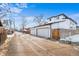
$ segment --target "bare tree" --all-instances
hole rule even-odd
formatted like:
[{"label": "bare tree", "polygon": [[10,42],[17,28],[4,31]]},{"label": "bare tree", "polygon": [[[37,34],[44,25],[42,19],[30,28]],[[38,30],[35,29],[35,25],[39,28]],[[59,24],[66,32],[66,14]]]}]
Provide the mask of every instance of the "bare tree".
[{"label": "bare tree", "polygon": [[7,8],[8,4],[4,3],[0,3],[0,20],[6,16],[7,15],[8,7]]},{"label": "bare tree", "polygon": [[[10,9],[9,3],[2,3],[0,4],[0,20],[7,17],[8,16],[9,16],[8,19],[4,20],[4,23],[7,25],[7,27],[9,27],[10,30],[12,28],[12,25],[14,25],[14,28],[15,28],[15,23],[13,23],[13,21],[11,19],[14,19],[12,18],[12,15],[14,12],[13,12]],[[14,22],[16,22],[14,21]]]},{"label": "bare tree", "polygon": [[44,22],[43,15],[38,15],[40,16],[35,16],[34,20],[33,21],[38,25],[39,25]]},{"label": "bare tree", "polygon": [[[8,18],[9,27],[11,30],[11,26],[14,25],[14,29],[15,28],[15,18],[14,20],[12,14],[13,14],[17,13],[11,10],[13,9],[11,9],[12,7],[11,8],[9,3],[0,3],[0,20],[8,16],[10,17],[8,17],[9,19]],[[16,3],[18,4],[17,8],[22,9],[27,7],[27,4]],[[27,21],[25,20],[25,16],[22,16],[22,24],[23,30],[26,25]],[[4,22],[7,23],[7,21]],[[19,14],[18,12],[17,14]],[[12,20],[13,20],[13,21],[12,22]],[[14,23],[13,23],[13,22],[14,22]]]},{"label": "bare tree", "polygon": [[21,22],[22,30],[24,30],[24,29],[27,25],[27,20],[25,15],[21,15],[22,19],[22,24]]}]

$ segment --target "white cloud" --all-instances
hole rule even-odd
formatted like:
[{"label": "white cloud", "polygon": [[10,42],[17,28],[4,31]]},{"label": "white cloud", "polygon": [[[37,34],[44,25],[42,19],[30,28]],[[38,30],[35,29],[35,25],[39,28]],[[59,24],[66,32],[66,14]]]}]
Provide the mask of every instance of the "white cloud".
[{"label": "white cloud", "polygon": [[16,7],[11,7],[10,10],[11,12],[15,13],[19,13],[23,10]]},{"label": "white cloud", "polygon": [[33,22],[34,18],[34,16],[28,16],[27,18],[26,16],[27,23],[28,23],[26,27],[31,27],[35,26],[35,23]]},{"label": "white cloud", "polygon": [[77,13],[75,14],[70,15],[74,17],[79,17],[79,13]]},{"label": "white cloud", "polygon": [[28,21],[32,21],[34,18],[34,16],[28,16],[30,17],[26,17],[26,18]]},{"label": "white cloud", "polygon": [[[29,27],[34,26],[34,21],[33,23],[34,16],[26,16],[25,18],[26,22],[27,20],[26,27]],[[22,19],[23,21],[22,17],[18,16],[16,16],[15,19],[16,27],[20,28],[22,23]]]},{"label": "white cloud", "polygon": [[69,16],[75,20],[78,20],[79,22],[79,13],[75,13],[77,14],[73,14]]},{"label": "white cloud", "polygon": [[79,26],[79,13],[74,13],[76,14],[71,14],[70,17],[75,20],[78,24]]},{"label": "white cloud", "polygon": [[33,24],[34,17],[33,16],[29,16],[25,18],[27,21],[28,25]]},{"label": "white cloud", "polygon": [[15,5],[19,8],[27,8],[28,6],[28,4],[26,3],[18,3]]}]

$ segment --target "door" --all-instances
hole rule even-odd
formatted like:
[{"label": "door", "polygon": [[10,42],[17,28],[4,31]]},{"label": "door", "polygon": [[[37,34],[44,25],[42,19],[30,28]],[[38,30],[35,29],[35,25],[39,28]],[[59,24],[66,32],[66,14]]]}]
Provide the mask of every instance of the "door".
[{"label": "door", "polygon": [[54,40],[59,40],[60,38],[60,33],[59,29],[53,29],[52,34],[53,41]]}]

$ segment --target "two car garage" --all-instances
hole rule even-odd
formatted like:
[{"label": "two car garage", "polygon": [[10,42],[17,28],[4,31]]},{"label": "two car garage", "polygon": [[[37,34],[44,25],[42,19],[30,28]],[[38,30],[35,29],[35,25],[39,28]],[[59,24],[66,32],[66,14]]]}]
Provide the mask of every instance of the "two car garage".
[{"label": "two car garage", "polygon": [[47,38],[51,38],[55,40],[58,40],[60,38],[59,29],[51,29],[50,25],[45,25],[47,26],[41,26],[34,28],[31,29],[31,34],[37,36]]},{"label": "two car garage", "polygon": [[41,26],[34,28],[31,29],[31,34],[37,36],[41,37],[50,38],[50,26],[49,25],[47,26]]}]

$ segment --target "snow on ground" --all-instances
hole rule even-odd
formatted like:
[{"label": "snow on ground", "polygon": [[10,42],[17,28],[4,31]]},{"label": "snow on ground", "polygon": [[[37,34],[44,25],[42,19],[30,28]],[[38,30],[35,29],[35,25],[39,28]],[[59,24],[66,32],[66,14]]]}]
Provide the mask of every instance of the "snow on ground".
[{"label": "snow on ground", "polygon": [[75,42],[79,42],[79,34],[75,34],[77,35],[70,36],[63,39],[59,39],[62,40]]},{"label": "snow on ground", "polygon": [[7,35],[7,37],[10,41],[11,39],[14,35],[14,33],[10,35]]},{"label": "snow on ground", "polygon": [[11,40],[14,35],[14,34],[10,35],[7,35],[7,39],[5,41],[0,47],[0,56],[5,56],[8,50],[8,44],[10,40]]}]

